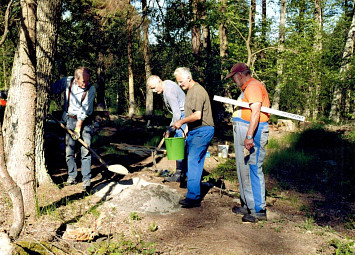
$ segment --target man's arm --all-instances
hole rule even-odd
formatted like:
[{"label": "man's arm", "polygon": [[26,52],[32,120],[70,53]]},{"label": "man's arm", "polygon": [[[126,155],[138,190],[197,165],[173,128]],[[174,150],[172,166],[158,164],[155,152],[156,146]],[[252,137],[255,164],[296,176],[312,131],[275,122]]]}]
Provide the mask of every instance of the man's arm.
[{"label": "man's arm", "polygon": [[193,114],[189,115],[189,116],[177,121],[173,124],[173,126],[175,129],[179,129],[182,125],[186,123],[190,123],[201,119],[202,115],[202,112],[200,111],[195,111]]},{"label": "man's arm", "polygon": [[66,88],[66,87],[69,77],[65,77],[57,81],[53,84],[52,83],[51,89],[51,93],[55,94],[59,94],[63,92]]},{"label": "man's arm", "polygon": [[173,118],[172,123],[173,123],[180,119],[181,115],[181,113],[177,96],[176,95],[172,95],[169,93],[167,93],[166,97],[167,101],[171,108],[173,114]]},{"label": "man's arm", "polygon": [[[260,118],[261,102],[255,102],[257,103],[253,103],[250,105],[251,113],[251,118],[249,126],[247,133],[247,136],[254,136],[254,133],[259,123]],[[254,147],[254,139],[248,139],[246,138],[244,142],[245,147],[248,151],[249,150],[253,147]]]}]

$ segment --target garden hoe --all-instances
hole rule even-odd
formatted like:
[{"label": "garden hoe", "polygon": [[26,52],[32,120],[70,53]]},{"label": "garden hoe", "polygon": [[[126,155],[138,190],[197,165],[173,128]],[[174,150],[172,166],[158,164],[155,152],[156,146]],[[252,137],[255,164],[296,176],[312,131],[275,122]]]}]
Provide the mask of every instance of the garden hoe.
[{"label": "garden hoe", "polygon": [[165,138],[165,133],[164,131],[163,137],[160,142],[158,146],[155,148],[156,149],[152,151],[152,158],[155,169],[155,170],[159,170],[157,168],[156,159],[156,155],[158,151],[159,151],[161,147],[164,142]]},{"label": "garden hoe", "polygon": [[[127,169],[123,166],[119,164],[111,165],[107,165],[107,163],[103,160],[99,154],[98,154],[80,138],[79,137],[78,141],[95,156],[109,171],[122,175],[126,175],[129,173]],[[67,128],[64,124],[57,120],[54,116],[50,115],[52,119],[56,122],[71,135],[75,134],[74,133],[73,131]]]}]

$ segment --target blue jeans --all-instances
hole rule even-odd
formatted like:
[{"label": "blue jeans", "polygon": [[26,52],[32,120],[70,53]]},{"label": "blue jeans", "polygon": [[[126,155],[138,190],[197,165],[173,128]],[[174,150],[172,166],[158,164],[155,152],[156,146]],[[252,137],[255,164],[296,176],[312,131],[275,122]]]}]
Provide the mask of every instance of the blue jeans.
[{"label": "blue jeans", "polygon": [[[72,139],[71,134],[70,136],[67,132],[66,137],[66,161],[68,168],[68,175],[70,179],[75,179],[77,175],[77,166],[75,160],[75,152],[74,150],[76,141]],[[81,146],[81,170],[83,183],[90,184],[91,176],[91,152],[82,145]],[[83,126],[81,133],[81,137],[88,146],[91,146],[91,140],[93,132],[93,126],[91,122]],[[66,125],[70,130],[74,130],[77,120],[69,117],[67,119]]]},{"label": "blue jeans", "polygon": [[187,170],[187,187],[188,191],[186,197],[186,198],[195,200],[200,199],[200,186],[201,180],[204,164],[206,153],[210,142],[214,135],[214,126],[204,126],[189,132],[186,141],[186,149],[188,169]]},{"label": "blue jeans", "polygon": [[250,150],[250,154],[248,156],[244,156],[244,142],[249,125],[249,122],[238,118],[233,118],[233,128],[234,144],[236,159],[236,163],[241,199],[243,206],[248,208],[252,214],[264,209],[266,205],[265,196],[265,182],[264,175],[262,171],[262,166],[265,156],[265,147],[268,141],[269,128],[267,122],[261,122],[256,129],[254,135],[254,142],[255,146]]}]

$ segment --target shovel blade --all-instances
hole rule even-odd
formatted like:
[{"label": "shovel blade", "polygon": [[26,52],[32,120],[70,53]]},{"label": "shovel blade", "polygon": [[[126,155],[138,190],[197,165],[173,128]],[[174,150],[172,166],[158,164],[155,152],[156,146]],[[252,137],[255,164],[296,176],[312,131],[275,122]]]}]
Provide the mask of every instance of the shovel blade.
[{"label": "shovel blade", "polygon": [[111,165],[107,167],[108,170],[112,172],[117,173],[121,175],[126,175],[130,172],[122,165],[118,164],[114,165]]}]

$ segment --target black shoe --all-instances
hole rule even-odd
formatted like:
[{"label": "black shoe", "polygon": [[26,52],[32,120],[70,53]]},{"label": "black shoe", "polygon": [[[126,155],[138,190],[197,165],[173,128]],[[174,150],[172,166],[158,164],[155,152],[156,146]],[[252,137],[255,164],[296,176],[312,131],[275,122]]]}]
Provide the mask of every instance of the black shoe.
[{"label": "black shoe", "polygon": [[248,222],[255,223],[262,220],[266,221],[267,220],[266,211],[267,210],[262,210],[257,213],[249,214],[244,215],[242,219],[243,222]]},{"label": "black shoe", "polygon": [[182,180],[181,179],[179,187],[182,188],[187,188],[187,183],[186,179]]},{"label": "black shoe", "polygon": [[249,213],[249,210],[245,207],[241,207],[235,206],[232,208],[232,212],[238,215],[245,215]]},{"label": "black shoe", "polygon": [[179,203],[182,207],[183,208],[187,208],[200,207],[201,205],[201,203],[199,199],[195,200],[187,198],[180,200]]},{"label": "black shoe", "polygon": [[181,178],[181,175],[179,174],[175,174],[177,173],[170,175],[169,176],[164,178],[165,181],[170,182],[180,182]]}]

